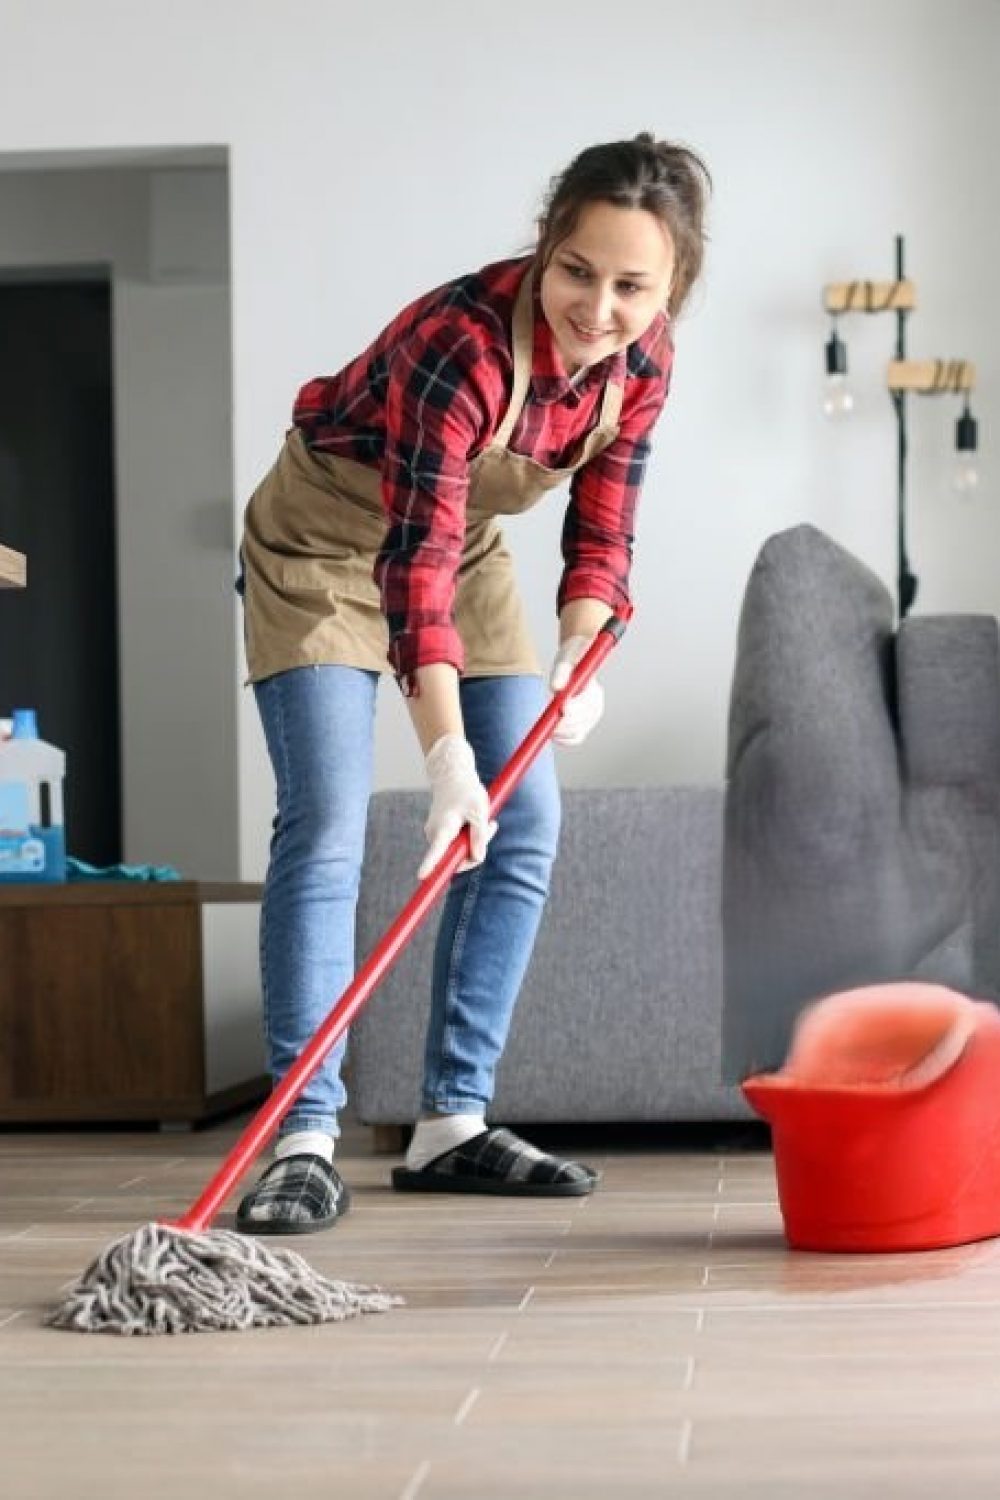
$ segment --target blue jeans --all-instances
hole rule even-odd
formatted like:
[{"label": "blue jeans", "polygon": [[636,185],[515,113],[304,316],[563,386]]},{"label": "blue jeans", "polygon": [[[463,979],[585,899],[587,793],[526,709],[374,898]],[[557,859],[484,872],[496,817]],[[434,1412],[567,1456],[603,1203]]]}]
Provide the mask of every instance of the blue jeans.
[{"label": "blue jeans", "polygon": [[[277,807],[262,909],[261,960],[265,1021],[272,1076],[281,1079],[353,977],[356,906],[372,772],[374,716],[379,674],[355,668],[325,665],[285,671],[255,684],[255,694],[276,779]],[[558,840],[560,801],[551,748],[543,752],[504,807],[484,865],[453,879],[444,903],[436,945],[422,1097],[423,1109],[444,1113],[482,1111],[492,1098],[495,1071],[541,918]],[[464,723],[483,783],[492,781],[548,701],[539,677],[525,675],[469,679],[459,684]],[[347,1097],[339,1074],[345,1045],[340,1044],[314,1076],[281,1125],[281,1132],[317,1128],[337,1135],[337,1116]],[[413,849],[414,878],[421,850]]]}]

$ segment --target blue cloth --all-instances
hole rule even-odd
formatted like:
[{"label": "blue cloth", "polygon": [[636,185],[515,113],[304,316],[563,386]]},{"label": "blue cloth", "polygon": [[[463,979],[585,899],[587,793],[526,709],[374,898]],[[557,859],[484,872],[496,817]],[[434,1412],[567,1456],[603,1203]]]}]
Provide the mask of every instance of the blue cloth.
[{"label": "blue cloth", "polygon": [[[254,689],[277,785],[277,812],[263,900],[261,931],[262,985],[270,1064],[275,1081],[281,1079],[352,979],[355,967],[355,917],[372,772],[374,715],[379,674],[351,667],[325,665],[292,669],[256,682]],[[560,801],[552,751],[546,747],[504,807],[484,865],[453,879],[443,906],[433,967],[431,1017],[426,1038],[422,1108],[443,1113],[482,1111],[492,1098],[495,1073],[546,900],[559,831]],[[485,785],[495,777],[546,705],[547,695],[539,677],[517,675],[463,680],[459,686],[464,725]],[[311,1128],[337,1134],[337,1115],[347,1097],[339,1074],[345,1047],[341,1044],[314,1075],[280,1127],[283,1134]],[[422,847],[411,850],[414,886]]]},{"label": "blue cloth", "polygon": [[101,868],[72,857],[66,857],[67,881],[176,881],[182,878],[179,872],[172,866],[136,865],[118,864]]}]

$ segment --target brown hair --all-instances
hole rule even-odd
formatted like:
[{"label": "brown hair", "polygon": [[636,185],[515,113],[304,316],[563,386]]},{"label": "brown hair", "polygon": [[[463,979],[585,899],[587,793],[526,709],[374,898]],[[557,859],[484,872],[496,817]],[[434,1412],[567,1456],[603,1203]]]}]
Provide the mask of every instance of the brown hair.
[{"label": "brown hair", "polygon": [[703,223],[712,178],[700,156],[685,146],[656,140],[650,132],[642,132],[633,139],[596,145],[584,149],[563,172],[552,179],[539,222],[539,238],[536,259],[540,271],[545,269],[558,245],[573,232],[583,207],[596,200],[627,208],[643,209],[655,215],[668,230],[675,249],[676,261],[668,303],[670,315],[677,315],[701,271],[706,238]]}]

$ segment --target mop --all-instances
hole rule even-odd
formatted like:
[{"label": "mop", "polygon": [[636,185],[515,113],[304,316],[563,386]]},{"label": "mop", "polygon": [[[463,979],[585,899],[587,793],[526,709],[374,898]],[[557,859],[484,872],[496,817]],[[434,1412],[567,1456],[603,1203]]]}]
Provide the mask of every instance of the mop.
[{"label": "mop", "polygon": [[[133,1335],[232,1330],[330,1322],[389,1309],[403,1300],[378,1287],[326,1278],[293,1251],[265,1248],[253,1237],[210,1227],[227,1196],[264,1149],[283,1117],[348,1027],[469,854],[469,829],[464,827],[416,890],[279,1085],[251,1120],[195,1203],[176,1221],[151,1222],[112,1243],[92,1263],[45,1321],[49,1326],[78,1331]],[[491,821],[552,736],[568,699],[585,687],[624,632],[630,608],[612,616],[600,630],[565,685],[552,699],[488,790]]]}]

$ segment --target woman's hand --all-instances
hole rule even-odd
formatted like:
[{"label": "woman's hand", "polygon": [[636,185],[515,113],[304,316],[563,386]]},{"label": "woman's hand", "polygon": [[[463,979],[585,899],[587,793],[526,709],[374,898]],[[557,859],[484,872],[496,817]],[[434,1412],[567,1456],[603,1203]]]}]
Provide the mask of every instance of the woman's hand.
[{"label": "woman's hand", "polygon": [[[567,701],[553,736],[554,742],[562,746],[577,746],[584,741],[602,717],[604,709],[604,692],[596,678],[592,678],[582,690]],[[550,671],[549,686],[553,693],[558,692],[568,684],[574,668],[591,646],[591,638],[583,635],[571,635],[560,646]]]},{"label": "woman's hand", "polygon": [[472,747],[462,735],[449,733],[438,738],[424,760],[431,791],[431,806],[425,826],[428,850],[418,870],[418,879],[423,879],[432,871],[463,826],[468,824],[470,831],[470,858],[459,866],[459,874],[481,864],[485,857],[487,844],[496,831],[496,824],[488,819],[488,794],[477,773]]}]

